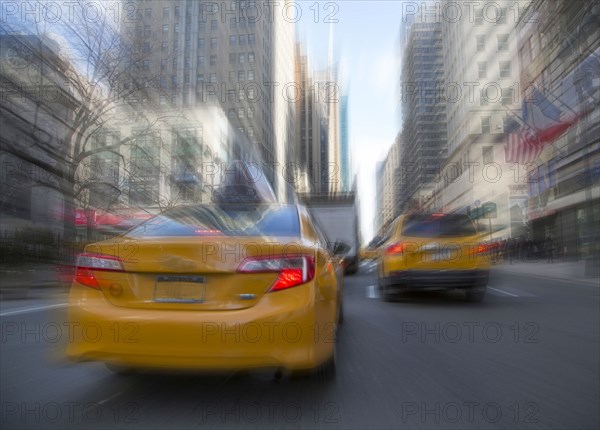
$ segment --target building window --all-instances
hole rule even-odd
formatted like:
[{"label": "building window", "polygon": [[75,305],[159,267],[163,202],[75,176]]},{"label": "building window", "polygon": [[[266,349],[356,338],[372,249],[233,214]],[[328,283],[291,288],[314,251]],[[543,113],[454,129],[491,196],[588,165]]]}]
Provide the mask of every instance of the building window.
[{"label": "building window", "polygon": [[230,28],[232,29],[237,27],[237,22],[236,18],[230,18]]},{"label": "building window", "polygon": [[501,11],[501,15],[498,18],[496,22],[496,24],[506,24],[507,22],[507,9],[505,8],[501,8],[500,11]]},{"label": "building window", "polygon": [[239,64],[243,64],[245,63],[246,57],[244,53],[239,53],[238,56],[238,62]]},{"label": "building window", "polygon": [[236,63],[236,54],[234,53],[230,53],[229,56],[229,64],[231,65],[235,65]]},{"label": "building window", "polygon": [[494,162],[493,150],[493,146],[486,146],[482,147],[482,158],[483,164],[489,164]]},{"label": "building window", "polygon": [[180,8],[179,6],[175,6],[174,12],[174,16],[177,17],[181,16],[180,15]]},{"label": "building window", "polygon": [[212,37],[210,40],[210,48],[212,49],[216,49],[217,47],[217,39],[216,37]]},{"label": "building window", "polygon": [[217,63],[217,55],[210,55],[210,65],[216,65]]},{"label": "building window", "polygon": [[235,47],[237,43],[237,39],[236,35],[231,35],[229,38],[229,43],[230,47]]},{"label": "building window", "polygon": [[250,81],[254,81],[254,70],[248,70],[247,77],[249,82]]},{"label": "building window", "polygon": [[248,127],[247,133],[249,138],[251,138],[251,140],[254,136],[254,131],[253,127]]},{"label": "building window", "polygon": [[150,69],[150,61],[148,60],[143,60],[143,70],[145,71],[149,71]]},{"label": "building window", "polygon": [[478,76],[481,80],[481,78],[486,78],[487,76],[487,62],[478,62]]},{"label": "building window", "polygon": [[211,20],[211,31],[216,31],[218,27],[218,20]]},{"label": "building window", "polygon": [[485,35],[476,35],[476,50],[477,52],[481,52],[485,51]]},{"label": "building window", "polygon": [[229,108],[228,111],[228,118],[231,119],[235,119],[235,117],[236,113],[234,108]]},{"label": "building window", "polygon": [[487,134],[491,132],[491,118],[487,116],[485,117],[481,117],[481,133],[483,134]]},{"label": "building window", "polygon": [[500,52],[507,51],[508,49],[508,43],[509,35],[506,34],[502,34],[497,36],[498,50]]},{"label": "building window", "polygon": [[177,34],[180,32],[180,27],[179,23],[176,23],[174,26],[174,33]]},{"label": "building window", "polygon": [[169,35],[168,34],[169,30],[169,26],[168,24],[164,24],[163,26],[162,33],[163,31],[163,36]]},{"label": "building window", "polygon": [[167,68],[167,61],[166,59],[162,59],[161,62],[161,71],[165,71]]},{"label": "building window", "polygon": [[201,73],[197,75],[197,83],[202,84],[204,81],[204,75],[205,74]]},{"label": "building window", "polygon": [[244,82],[245,80],[245,72],[243,71],[238,71],[238,82]]},{"label": "building window", "polygon": [[255,45],[255,34],[248,34],[248,45]]},{"label": "building window", "polygon": [[511,105],[513,102],[513,88],[504,88],[506,89],[502,89],[502,105],[504,106]]},{"label": "building window", "polygon": [[198,23],[198,28],[199,32],[204,32],[206,29],[206,23],[201,21],[201,22]]},{"label": "building window", "polygon": [[215,73],[210,73],[210,82],[212,83],[216,83],[217,81],[217,74]]},{"label": "building window", "polygon": [[244,118],[245,110],[243,107],[242,108],[238,108],[237,113],[238,119],[242,119]]},{"label": "building window", "polygon": [[254,108],[252,107],[248,107],[247,110],[247,118],[253,118],[254,116]]},{"label": "building window", "polygon": [[509,61],[500,61],[499,64],[499,77],[502,78],[510,78],[511,74],[511,62]]},{"label": "building window", "polygon": [[254,52],[249,52],[248,55],[248,63],[254,63],[255,61],[255,56]]},{"label": "building window", "polygon": [[169,16],[169,7],[163,7],[163,18],[168,18]]},{"label": "building window", "polygon": [[475,12],[475,25],[483,25],[484,18],[483,15],[483,9],[476,9]]},{"label": "building window", "polygon": [[235,82],[236,76],[236,72],[234,71],[230,71],[229,74],[229,82]]},{"label": "building window", "polygon": [[199,38],[198,41],[198,48],[200,49],[204,49],[205,47],[205,39],[203,38]]},{"label": "building window", "polygon": [[162,42],[161,47],[162,52],[167,52],[168,50],[168,42],[164,41],[166,42]]},{"label": "building window", "polygon": [[244,46],[246,43],[246,36],[242,34],[243,35],[239,35],[239,44],[240,46]]},{"label": "building window", "polygon": [[198,56],[198,66],[201,67],[205,65],[205,56],[201,55],[202,56]]}]

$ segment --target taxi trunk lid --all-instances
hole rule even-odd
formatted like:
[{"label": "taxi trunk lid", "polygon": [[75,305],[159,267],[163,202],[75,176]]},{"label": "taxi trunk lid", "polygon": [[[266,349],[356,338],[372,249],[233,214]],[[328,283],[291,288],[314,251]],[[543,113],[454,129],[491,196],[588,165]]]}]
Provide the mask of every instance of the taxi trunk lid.
[{"label": "taxi trunk lid", "polygon": [[230,310],[248,308],[257,303],[270,289],[277,278],[277,273],[272,272],[258,273],[239,273],[238,269],[242,261],[250,256],[266,258],[301,251],[300,246],[290,241],[273,240],[263,237],[236,237],[216,236],[212,237],[162,237],[139,240],[119,240],[100,243],[87,248],[86,253],[117,256],[122,263],[123,271],[94,270],[93,274],[107,299],[114,305],[133,308],[208,310]]}]

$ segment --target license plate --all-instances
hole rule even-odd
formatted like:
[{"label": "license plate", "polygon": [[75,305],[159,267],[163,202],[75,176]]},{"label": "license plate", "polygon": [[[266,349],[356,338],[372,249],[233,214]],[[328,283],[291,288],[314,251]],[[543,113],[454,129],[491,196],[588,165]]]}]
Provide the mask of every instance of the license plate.
[{"label": "license plate", "polygon": [[451,258],[451,253],[449,249],[445,249],[447,250],[443,250],[436,252],[431,253],[432,259],[434,261],[443,261],[450,260]]},{"label": "license plate", "polygon": [[204,301],[205,282],[205,278],[201,276],[177,276],[158,276],[156,280],[155,291],[155,302],[166,303],[200,303]]}]

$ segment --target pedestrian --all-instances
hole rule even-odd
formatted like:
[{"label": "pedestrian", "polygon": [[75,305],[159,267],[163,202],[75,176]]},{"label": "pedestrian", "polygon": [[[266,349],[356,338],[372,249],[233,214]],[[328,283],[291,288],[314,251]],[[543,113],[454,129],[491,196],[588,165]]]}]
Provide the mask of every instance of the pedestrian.
[{"label": "pedestrian", "polygon": [[554,257],[554,252],[555,246],[554,241],[551,234],[547,237],[545,246],[546,252],[547,260],[549,263],[553,263]]}]

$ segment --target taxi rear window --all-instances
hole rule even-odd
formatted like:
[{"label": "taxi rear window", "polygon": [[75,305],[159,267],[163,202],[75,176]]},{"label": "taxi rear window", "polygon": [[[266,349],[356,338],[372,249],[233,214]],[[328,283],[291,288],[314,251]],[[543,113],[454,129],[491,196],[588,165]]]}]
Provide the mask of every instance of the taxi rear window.
[{"label": "taxi rear window", "polygon": [[139,225],[128,232],[125,236],[134,237],[181,236],[287,236],[300,237],[300,228],[297,210],[294,206],[277,206],[269,205],[265,207],[257,206],[251,209],[222,208],[217,206],[205,205],[175,208],[164,212]]},{"label": "taxi rear window", "polygon": [[411,215],[406,218],[403,224],[402,235],[412,237],[458,237],[475,235],[476,231],[472,221],[468,215]]}]

